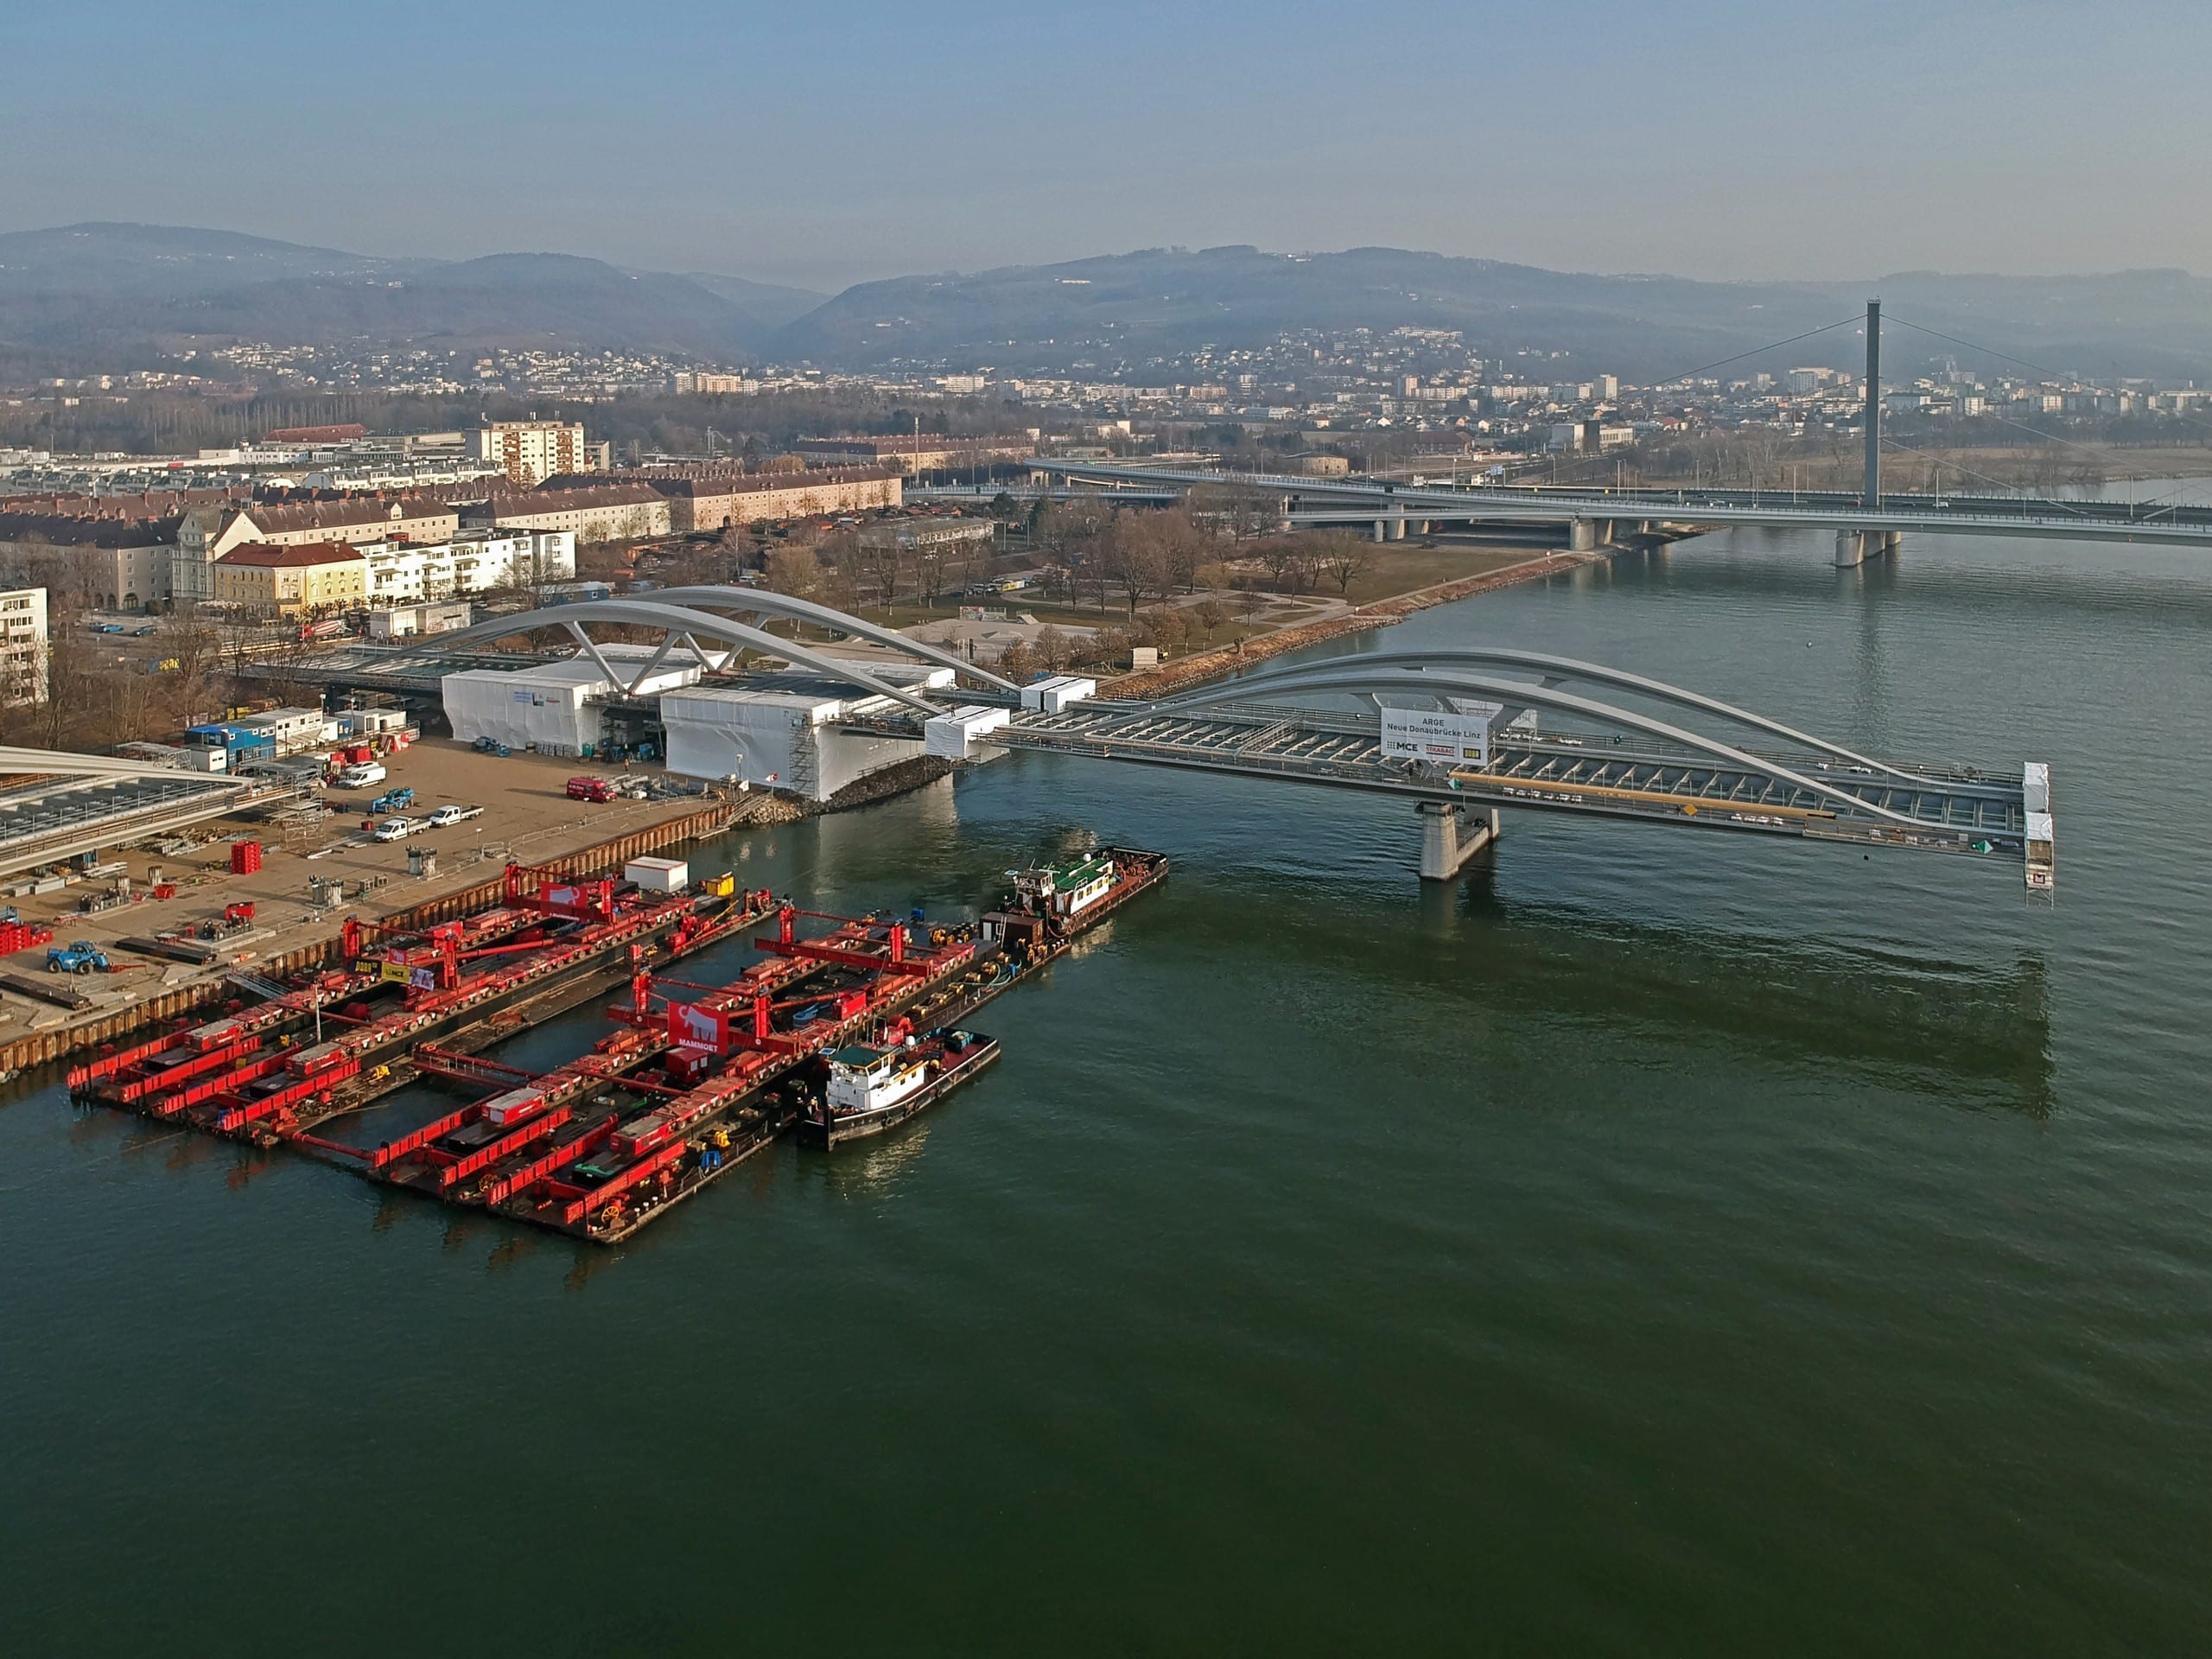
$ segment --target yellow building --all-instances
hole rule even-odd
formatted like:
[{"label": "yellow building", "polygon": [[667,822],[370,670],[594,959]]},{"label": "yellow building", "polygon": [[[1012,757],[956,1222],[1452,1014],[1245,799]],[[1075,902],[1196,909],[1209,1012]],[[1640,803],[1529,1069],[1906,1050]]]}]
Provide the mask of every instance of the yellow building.
[{"label": "yellow building", "polygon": [[287,617],[334,612],[365,605],[369,563],[360,550],[340,541],[299,545],[250,544],[225,553],[212,564],[213,598],[253,613]]}]

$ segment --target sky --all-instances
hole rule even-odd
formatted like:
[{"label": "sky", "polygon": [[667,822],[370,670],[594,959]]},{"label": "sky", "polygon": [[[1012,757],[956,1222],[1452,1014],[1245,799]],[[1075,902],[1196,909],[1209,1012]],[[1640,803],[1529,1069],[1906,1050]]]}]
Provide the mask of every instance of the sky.
[{"label": "sky", "polygon": [[2108,0],[2101,5],[2000,0],[1547,0],[1536,4],[1123,0],[1086,6],[946,0],[932,4],[569,3],[473,7],[405,0],[340,8],[242,0],[75,0],[0,7],[8,115],[0,230],[112,219],[216,227],[385,256],[461,257],[509,250],[584,253],[634,268],[728,273],[825,290],[889,275],[1054,261],[1144,247],[1249,243],[1287,252],[1380,244],[1569,269],[1728,278],[1847,278],[1923,269],[2027,273],[2174,265],[2212,272],[2212,217],[2200,210],[2212,137],[2212,6],[2204,0]]}]

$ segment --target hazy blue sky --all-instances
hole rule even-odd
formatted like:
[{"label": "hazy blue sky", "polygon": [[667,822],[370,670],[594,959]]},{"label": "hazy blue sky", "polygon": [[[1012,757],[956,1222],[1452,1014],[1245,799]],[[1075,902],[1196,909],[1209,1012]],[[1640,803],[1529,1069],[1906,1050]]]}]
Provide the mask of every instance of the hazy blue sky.
[{"label": "hazy blue sky", "polygon": [[108,219],[213,226],[377,253],[448,256],[552,249],[661,269],[724,270],[822,288],[897,272],[1041,261],[1151,245],[1247,242],[1287,251],[1381,243],[1570,268],[1729,276],[1853,276],[1912,268],[2024,271],[2179,264],[2212,271],[2212,218],[2202,207],[2212,135],[2212,0],[2111,0],[2101,5],[1990,0],[1566,0],[1507,4],[1133,0],[1078,7],[958,0],[907,5],[467,4],[24,0],[0,9],[8,111],[0,229]]}]

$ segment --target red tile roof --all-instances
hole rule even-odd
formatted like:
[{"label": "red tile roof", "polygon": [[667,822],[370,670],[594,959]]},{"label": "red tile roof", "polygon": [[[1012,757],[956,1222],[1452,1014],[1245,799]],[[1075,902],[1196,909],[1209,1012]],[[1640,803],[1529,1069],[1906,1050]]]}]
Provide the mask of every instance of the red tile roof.
[{"label": "red tile roof", "polygon": [[333,542],[283,546],[248,543],[224,555],[214,563],[224,565],[273,568],[309,567],[347,561],[360,561],[363,556],[349,543]]}]

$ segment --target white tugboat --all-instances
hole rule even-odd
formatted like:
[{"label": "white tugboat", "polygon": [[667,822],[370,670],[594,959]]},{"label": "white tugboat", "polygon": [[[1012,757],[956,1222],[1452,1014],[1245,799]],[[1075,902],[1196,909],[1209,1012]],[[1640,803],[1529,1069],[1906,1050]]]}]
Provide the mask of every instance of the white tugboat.
[{"label": "white tugboat", "polygon": [[895,1028],[889,1040],[879,1045],[850,1045],[830,1055],[827,1084],[801,1120],[805,1139],[831,1148],[847,1141],[879,1135],[906,1122],[998,1058],[997,1039],[963,1030],[938,1030],[918,1036]]}]

